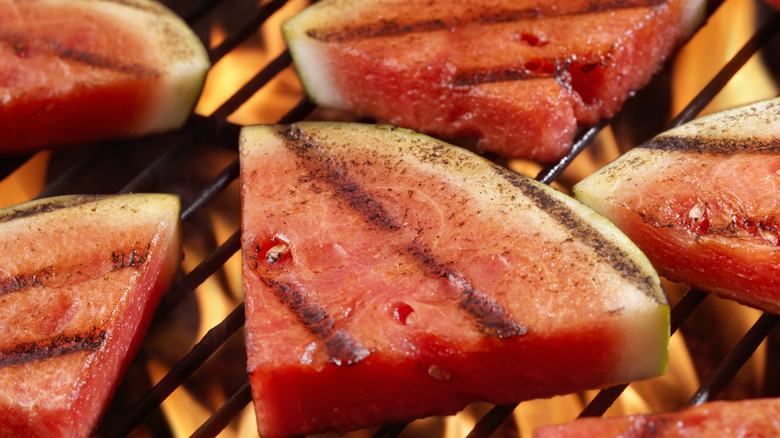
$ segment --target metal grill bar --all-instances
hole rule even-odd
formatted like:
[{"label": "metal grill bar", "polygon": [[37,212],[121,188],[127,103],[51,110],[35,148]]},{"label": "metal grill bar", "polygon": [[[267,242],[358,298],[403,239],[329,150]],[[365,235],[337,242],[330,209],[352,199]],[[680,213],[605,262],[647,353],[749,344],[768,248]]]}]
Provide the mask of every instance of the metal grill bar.
[{"label": "metal grill bar", "polygon": [[193,433],[192,438],[198,438],[213,437],[220,433],[232,420],[241,411],[252,401],[251,396],[251,388],[248,379],[235,394],[216,412]]},{"label": "metal grill bar", "polygon": [[698,405],[711,400],[720,393],[733,378],[739,370],[748,360],[763,341],[776,326],[780,320],[780,316],[764,313],[734,348],[720,364],[711,377],[705,382],[691,399],[689,405]]}]

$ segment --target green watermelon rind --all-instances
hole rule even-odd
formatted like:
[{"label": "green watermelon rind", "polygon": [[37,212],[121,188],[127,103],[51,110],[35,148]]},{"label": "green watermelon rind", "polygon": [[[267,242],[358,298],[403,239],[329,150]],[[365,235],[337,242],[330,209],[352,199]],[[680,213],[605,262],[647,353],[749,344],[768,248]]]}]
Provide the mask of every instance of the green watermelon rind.
[{"label": "green watermelon rind", "polygon": [[293,64],[304,91],[313,103],[324,106],[337,108],[343,106],[337,87],[328,81],[331,74],[327,66],[327,60],[323,59],[322,52],[317,46],[319,42],[305,34],[309,24],[319,20],[318,13],[321,6],[313,4],[282,24],[282,34],[293,60]]}]

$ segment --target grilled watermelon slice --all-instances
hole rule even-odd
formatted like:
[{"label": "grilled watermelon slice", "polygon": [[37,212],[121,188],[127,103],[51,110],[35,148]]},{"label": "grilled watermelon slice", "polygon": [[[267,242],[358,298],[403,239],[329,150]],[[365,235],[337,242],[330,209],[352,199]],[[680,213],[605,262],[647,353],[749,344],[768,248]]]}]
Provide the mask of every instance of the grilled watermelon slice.
[{"label": "grilled watermelon slice", "polygon": [[305,90],[316,104],[343,109],[387,123],[411,128],[444,138],[477,137],[481,148],[504,156],[530,158],[542,161],[557,160],[569,150],[579,126],[593,124],[616,113],[628,96],[646,84],[682,39],[702,20],[703,0],[566,1],[514,0],[467,1],[391,0],[324,0],[314,4],[284,24],[282,29]]},{"label": "grilled watermelon slice", "polygon": [[773,313],[780,314],[780,199],[780,99],[772,99],[706,116],[668,131],[637,147],[574,186],[574,195],[613,222],[645,252],[660,274],[678,282]]},{"label": "grilled watermelon slice", "polygon": [[373,125],[306,122],[293,125],[244,127],[240,142],[242,193],[242,243],[247,322],[248,368],[260,435],[268,437],[312,433],[327,430],[343,431],[436,414],[454,413],[473,400],[505,403],[604,386],[659,375],[665,371],[669,331],[668,306],[655,271],[637,248],[610,223],[570,197],[456,147],[405,129]]},{"label": "grilled watermelon slice", "polygon": [[162,293],[172,280],[181,256],[179,237],[179,199],[172,195],[134,195],[116,196],[67,196],[34,201],[0,211],[0,436],[29,437],[89,437],[138,346]]},{"label": "grilled watermelon slice", "polygon": [[149,0],[0,0],[0,133],[0,153],[9,154],[43,148],[101,140],[132,137],[175,129],[183,125],[191,113],[202,88],[209,65],[205,50],[197,37],[182,20],[160,4]]},{"label": "grilled watermelon slice", "polygon": [[586,418],[562,425],[545,427],[534,432],[533,438],[572,438],[593,437],[606,438],[639,437],[668,438],[712,438],[775,437],[780,436],[780,398],[766,398],[738,401],[714,401],[675,412],[649,415],[639,415],[609,418]]}]

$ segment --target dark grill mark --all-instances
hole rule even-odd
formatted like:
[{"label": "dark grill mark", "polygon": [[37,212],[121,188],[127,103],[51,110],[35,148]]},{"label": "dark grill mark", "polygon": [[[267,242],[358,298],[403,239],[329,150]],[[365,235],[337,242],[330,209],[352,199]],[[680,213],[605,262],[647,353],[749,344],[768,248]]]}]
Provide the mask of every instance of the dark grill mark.
[{"label": "dark grill mark", "polygon": [[482,333],[500,338],[507,338],[524,335],[528,332],[528,328],[520,325],[511,319],[504,308],[497,302],[482,292],[476,289],[465,279],[463,275],[448,268],[443,264],[437,261],[426,248],[420,245],[413,245],[407,250],[430,274],[448,278],[458,289],[460,297],[460,302],[458,307],[466,311],[476,318]]},{"label": "dark grill mark", "polygon": [[452,84],[456,86],[471,86],[486,83],[490,83],[508,81],[525,80],[539,78],[554,77],[569,67],[565,63],[555,59],[543,59],[539,59],[525,62],[523,66],[517,67],[498,67],[487,69],[475,69],[467,71],[460,71],[456,73]]},{"label": "dark grill mark", "polygon": [[134,248],[130,250],[116,251],[112,252],[112,270],[115,270],[130,267],[141,265],[147,261],[152,243],[148,243],[145,248]]},{"label": "dark grill mark", "polygon": [[466,25],[504,23],[547,17],[569,16],[611,11],[612,10],[655,6],[665,3],[665,0],[615,0],[611,2],[595,2],[584,4],[578,9],[568,9],[559,2],[552,7],[539,6],[534,8],[482,10],[466,15],[455,17],[439,18],[406,22],[383,20],[351,27],[345,26],[334,29],[323,28],[307,30],[307,35],[315,39],[327,42],[340,42],[405,34],[419,32],[426,32],[457,28]]},{"label": "dark grill mark", "polygon": [[[58,272],[83,274],[81,273],[85,272],[79,269],[80,265],[63,267],[61,266],[56,269],[52,266],[45,267],[33,272],[27,272],[21,273],[5,278],[0,278],[0,296],[23,290],[29,288],[39,286],[45,286],[56,277]],[[111,264],[109,272],[121,269],[140,266],[148,260],[151,243],[142,248],[133,248],[115,251],[111,255]],[[104,272],[98,272],[90,278],[97,278],[107,273]]]},{"label": "dark grill mark", "polygon": [[[367,220],[383,229],[394,231],[401,229],[400,221],[393,217],[358,184],[348,177],[345,166],[339,163],[297,126],[289,125],[278,130],[279,135],[285,140],[285,145],[301,158],[304,166],[309,170],[311,179],[324,182],[334,188],[336,196],[346,200],[354,210],[364,215]],[[413,243],[406,250],[432,275],[447,277],[459,288],[461,299],[459,307],[474,316],[482,332],[488,335],[504,338],[525,334],[528,330],[513,321],[502,306],[483,293],[473,288],[463,275],[445,267],[445,263],[438,260],[429,249],[418,243]]]},{"label": "dark grill mark", "polygon": [[62,198],[54,198],[49,201],[25,206],[24,205],[19,208],[10,208],[4,213],[0,213],[0,223],[7,222],[18,219],[54,211],[61,209],[73,207],[104,199],[111,195],[78,195],[76,196],[70,196]]},{"label": "dark grill mark", "polygon": [[140,77],[146,77],[155,78],[161,76],[159,72],[149,66],[133,63],[124,63],[119,59],[109,57],[96,53],[83,50],[78,50],[65,46],[60,42],[50,38],[36,39],[35,41],[27,35],[18,34],[10,32],[2,32],[0,29],[0,41],[4,41],[16,49],[18,55],[25,57],[29,55],[29,49],[33,47],[40,47],[44,46],[51,50],[52,54],[65,59],[70,59],[91,66],[116,72],[125,73]]},{"label": "dark grill mark", "polygon": [[581,241],[593,250],[596,255],[606,263],[610,263],[613,269],[623,278],[630,280],[640,288],[643,293],[657,302],[666,299],[656,294],[652,277],[648,276],[621,248],[602,235],[598,230],[574,216],[566,205],[546,190],[510,171],[497,167],[501,175],[514,186],[519,189],[543,211],[553,219],[567,229],[572,237]]},{"label": "dark grill mark", "polygon": [[659,136],[638,146],[644,148],[665,151],[678,151],[705,154],[727,156],[738,154],[780,154],[780,140],[767,138],[708,138],[693,136],[678,137],[674,136]]},{"label": "dark grill mark", "polygon": [[86,331],[69,334],[61,334],[51,338],[17,344],[8,347],[0,348],[0,367],[24,364],[39,360],[60,356],[65,354],[83,351],[93,351],[99,348],[105,340],[106,330],[94,326]]},{"label": "dark grill mark", "polygon": [[310,172],[309,179],[324,182],[333,188],[337,197],[347,202],[350,207],[364,215],[367,220],[382,228],[396,230],[402,228],[385,210],[382,205],[363,191],[359,184],[353,181],[346,173],[345,166],[339,163],[296,126],[291,124],[290,126],[279,129],[278,133],[285,141],[286,146],[294,151],[305,163]]},{"label": "dark grill mark", "polygon": [[262,281],[273,290],[276,297],[291,310],[308,331],[323,339],[326,350],[330,357],[330,362],[339,365],[354,365],[368,356],[370,352],[355,341],[343,330],[336,330],[334,322],[325,309],[321,308],[317,303],[306,297],[304,293],[291,284],[277,282],[258,273]]},{"label": "dark grill mark", "polygon": [[508,338],[525,335],[529,329],[516,323],[509,316],[501,305],[483,293],[475,289],[468,283],[459,280],[458,282],[463,284],[460,291],[461,297],[461,301],[459,306],[475,316],[480,324],[482,333],[500,338]]},{"label": "dark grill mark", "polygon": [[71,59],[78,62],[92,66],[116,72],[131,74],[135,76],[155,78],[160,76],[159,72],[147,66],[134,63],[122,63],[120,60],[104,56],[96,53],[68,48],[61,46],[57,41],[48,41],[57,52],[61,58]]},{"label": "dark grill mark", "polygon": [[39,286],[52,275],[52,268],[50,265],[49,267],[41,269],[32,273],[25,273],[10,277],[11,278],[0,279],[0,296],[15,292],[30,287]]}]

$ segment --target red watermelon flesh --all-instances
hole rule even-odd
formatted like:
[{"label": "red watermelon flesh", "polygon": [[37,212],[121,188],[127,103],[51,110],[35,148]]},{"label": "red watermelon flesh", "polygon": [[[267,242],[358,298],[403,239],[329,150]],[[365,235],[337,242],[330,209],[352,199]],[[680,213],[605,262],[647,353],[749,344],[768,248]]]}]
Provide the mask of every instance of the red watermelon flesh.
[{"label": "red watermelon flesh", "polygon": [[668,308],[657,278],[642,254],[607,221],[560,192],[501,168],[468,152],[404,129],[384,126],[308,122],[287,126],[244,127],[240,143],[242,186],[242,243],[247,323],[248,368],[260,435],[269,437],[355,429],[431,415],[453,413],[475,400],[505,403],[592,388],[658,375],[665,369],[668,332]]},{"label": "red watermelon flesh", "polygon": [[179,200],[173,195],[124,195],[111,197],[69,196],[35,201],[0,211],[0,436],[81,437],[90,436],[122,375],[140,344],[157,303],[172,280],[181,256],[179,237]]},{"label": "red watermelon flesh", "polygon": [[148,0],[135,0],[126,2],[70,0],[27,1],[23,0],[1,0],[0,5],[0,133],[0,153],[17,153],[40,148],[136,136],[169,130],[181,126],[190,114],[202,87],[208,65],[204,48],[186,25],[168,9]]},{"label": "red watermelon flesh", "polygon": [[573,438],[588,437],[611,438],[643,437],[672,438],[710,438],[714,437],[725,438],[768,438],[780,436],[780,399],[771,398],[737,401],[714,401],[675,412],[649,415],[639,415],[609,418],[586,418],[562,425],[545,427],[535,431],[532,438]]},{"label": "red watermelon flesh", "polygon": [[306,92],[320,105],[349,110],[359,115],[445,137],[477,137],[483,149],[507,156],[549,161],[558,159],[568,151],[579,126],[592,124],[615,113],[630,94],[645,85],[698,20],[703,2],[696,0],[641,1],[555,2],[494,0],[488,2],[442,1],[438,2],[382,0],[366,1],[325,0],[313,5],[283,25],[284,33]]},{"label": "red watermelon flesh", "polygon": [[780,99],[774,99],[706,116],[662,134],[631,151],[573,187],[575,196],[611,220],[643,250],[659,272],[670,279],[780,315],[780,182]]}]

